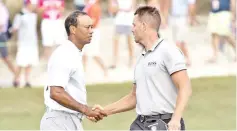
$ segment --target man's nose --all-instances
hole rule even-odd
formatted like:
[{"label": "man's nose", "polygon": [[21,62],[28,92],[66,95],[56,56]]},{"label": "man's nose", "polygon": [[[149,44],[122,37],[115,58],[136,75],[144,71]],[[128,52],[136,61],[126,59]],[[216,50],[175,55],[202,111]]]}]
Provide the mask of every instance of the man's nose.
[{"label": "man's nose", "polygon": [[93,28],[90,28],[89,31],[90,34],[93,34],[94,30]]},{"label": "man's nose", "polygon": [[134,32],[134,27],[132,27],[132,32]]}]

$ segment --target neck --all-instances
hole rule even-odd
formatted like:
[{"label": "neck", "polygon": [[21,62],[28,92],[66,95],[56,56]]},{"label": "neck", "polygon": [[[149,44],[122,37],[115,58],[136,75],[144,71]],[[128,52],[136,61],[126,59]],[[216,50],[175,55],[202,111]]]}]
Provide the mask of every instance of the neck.
[{"label": "neck", "polygon": [[76,41],[77,40],[72,37],[70,36],[69,35],[68,40],[70,40],[79,50],[83,51],[82,50],[84,46],[85,45],[80,42]]},{"label": "neck", "polygon": [[146,38],[145,40],[144,38],[143,44],[146,50],[147,51],[151,49],[154,45],[155,43],[156,45],[156,42],[159,38],[157,34],[157,32],[154,32],[150,33],[146,33],[149,34]]}]

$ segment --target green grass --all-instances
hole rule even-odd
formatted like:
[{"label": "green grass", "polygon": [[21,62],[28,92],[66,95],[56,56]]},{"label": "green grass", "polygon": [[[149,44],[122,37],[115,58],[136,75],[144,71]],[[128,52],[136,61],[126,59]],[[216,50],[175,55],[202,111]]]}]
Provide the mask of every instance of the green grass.
[{"label": "green grass", "polygon": [[[215,78],[208,78],[194,79],[192,80],[193,94],[190,103],[185,112],[184,117],[186,124],[187,129],[194,130],[235,130],[236,116],[236,98],[235,77],[217,77]],[[39,129],[40,120],[44,112],[43,97],[43,88],[25,89],[19,89],[9,88],[7,89],[0,89],[0,130],[6,130],[4,129],[15,130],[25,130],[30,129],[35,130]],[[125,83],[121,84],[114,84],[89,86],[87,87],[88,93],[88,100],[90,105],[97,104],[105,105],[117,100],[125,95],[130,92],[131,87],[131,83]],[[134,110],[129,112],[123,113],[112,116],[109,117],[100,122],[95,124],[85,119],[83,123],[85,130],[128,130],[131,123],[135,119],[135,114]]]}]

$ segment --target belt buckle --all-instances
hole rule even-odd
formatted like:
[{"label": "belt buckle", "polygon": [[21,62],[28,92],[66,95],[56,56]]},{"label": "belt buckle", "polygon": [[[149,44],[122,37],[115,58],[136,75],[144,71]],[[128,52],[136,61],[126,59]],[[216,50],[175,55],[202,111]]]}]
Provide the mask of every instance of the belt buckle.
[{"label": "belt buckle", "polygon": [[145,116],[141,115],[139,119],[141,123],[142,121],[142,124],[145,120]]}]

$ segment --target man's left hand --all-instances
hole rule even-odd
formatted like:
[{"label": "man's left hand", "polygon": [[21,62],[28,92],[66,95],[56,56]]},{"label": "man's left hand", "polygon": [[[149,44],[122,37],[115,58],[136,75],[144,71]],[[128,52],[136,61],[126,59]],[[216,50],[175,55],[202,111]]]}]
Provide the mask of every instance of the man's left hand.
[{"label": "man's left hand", "polygon": [[171,120],[168,124],[168,130],[170,131],[173,130],[171,131],[177,130],[175,131],[181,130],[181,127],[180,120],[175,120],[171,119]]}]

